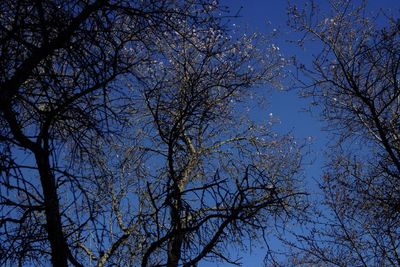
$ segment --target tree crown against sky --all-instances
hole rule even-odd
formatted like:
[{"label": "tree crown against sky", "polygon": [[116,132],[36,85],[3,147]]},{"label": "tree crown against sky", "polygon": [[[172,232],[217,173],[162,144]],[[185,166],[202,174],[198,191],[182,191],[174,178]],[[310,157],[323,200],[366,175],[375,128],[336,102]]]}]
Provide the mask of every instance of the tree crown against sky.
[{"label": "tree crown against sky", "polygon": [[2,1],[1,6],[1,60],[2,64],[0,100],[1,186],[1,263],[5,265],[48,264],[55,266],[120,265],[137,266],[191,266],[206,258],[235,262],[229,255],[229,244],[240,244],[264,234],[274,222],[282,221],[299,207],[297,181],[301,156],[291,136],[279,137],[264,125],[254,123],[245,114],[237,115],[238,106],[248,100],[254,85],[278,82],[284,62],[276,50],[261,46],[262,38],[252,35],[239,38],[230,36],[230,31],[224,24],[224,9],[214,1],[100,1]]},{"label": "tree crown against sky", "polygon": [[[302,61],[299,67],[299,84],[312,83],[303,89],[320,109],[323,118],[331,127],[333,147],[327,157],[325,173],[319,180],[325,198],[312,204],[317,207],[304,214],[304,193],[312,194],[312,187],[301,188],[303,152],[291,135],[274,133],[269,121],[254,119],[247,108],[264,96],[259,87],[280,87],[288,65],[274,39],[240,30],[234,25],[237,18],[216,1],[30,1],[1,1],[1,58],[0,99],[0,210],[1,265],[106,266],[193,266],[205,261],[238,264],[235,248],[249,248],[259,240],[269,243],[271,234],[277,228],[284,229],[289,219],[300,214],[298,223],[308,232],[295,233],[284,232],[283,239],[289,246],[284,265],[399,265],[398,249],[399,105],[398,99],[399,29],[397,16],[383,13],[368,14],[366,2],[331,0],[318,8],[314,2],[305,9],[289,8],[291,26],[305,36],[303,47],[310,45],[308,37],[318,41],[318,52],[312,65]],[[244,259],[243,264],[250,264],[251,259]],[[322,13],[329,7],[331,14]],[[284,102],[285,107],[296,103]]]},{"label": "tree crown against sky", "polygon": [[311,214],[302,221],[307,231],[295,234],[296,240],[289,245],[294,249],[291,256],[292,264],[300,266],[310,264],[334,266],[396,266],[400,263],[398,254],[399,244],[398,206],[399,148],[399,55],[399,23],[395,11],[390,12],[376,11],[369,14],[367,2],[358,3],[351,1],[332,1],[327,15],[314,3],[306,9],[290,8],[291,26],[305,34],[301,44],[316,40],[322,45],[320,53],[315,56],[311,66],[299,65],[300,69],[311,83],[305,85],[302,92],[313,99],[321,109],[322,118],[326,121],[333,138],[327,157],[326,167],[320,181],[323,200],[317,203]]}]

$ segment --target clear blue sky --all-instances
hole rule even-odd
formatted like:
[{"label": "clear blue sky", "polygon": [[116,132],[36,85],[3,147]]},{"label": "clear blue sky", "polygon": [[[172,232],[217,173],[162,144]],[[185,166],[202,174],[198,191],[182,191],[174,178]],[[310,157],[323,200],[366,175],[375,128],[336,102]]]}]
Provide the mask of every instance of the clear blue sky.
[{"label": "clear blue sky", "polygon": [[[268,100],[269,104],[266,110],[258,112],[255,116],[264,117],[271,113],[280,120],[280,124],[276,125],[276,130],[283,132],[291,131],[294,136],[300,141],[312,138],[312,156],[315,160],[312,165],[305,166],[305,172],[307,188],[316,188],[314,180],[318,180],[322,172],[321,170],[324,163],[323,158],[323,154],[327,144],[327,133],[322,131],[323,123],[319,121],[318,114],[311,115],[311,113],[301,111],[308,107],[309,100],[303,99],[298,97],[298,92],[293,91],[280,92],[276,90],[269,95]],[[297,59],[306,63],[311,61],[312,55],[318,53],[315,46],[304,50],[301,50],[286,40],[294,40],[295,36],[286,25],[287,18],[286,9],[289,2],[285,0],[222,0],[221,3],[229,7],[232,14],[240,10],[239,18],[231,21],[242,28],[247,26],[249,32],[254,31],[265,33],[269,33],[276,28],[280,33],[280,37],[274,41],[284,56],[291,56],[296,55]],[[245,267],[262,266],[262,261],[265,255],[265,250],[261,248],[257,248],[251,253],[245,253],[241,254],[243,266]],[[399,11],[400,7],[400,0],[370,0],[368,3],[368,10],[373,11],[390,9]],[[328,0],[316,0],[317,4],[321,6],[323,9],[328,7]],[[217,264],[205,262],[199,265],[202,267],[213,266]],[[302,5],[307,1],[290,1],[290,3]],[[276,241],[271,240],[271,246],[280,246]],[[224,267],[233,265],[219,264],[218,266]],[[266,88],[259,88],[262,90],[271,90]]]}]

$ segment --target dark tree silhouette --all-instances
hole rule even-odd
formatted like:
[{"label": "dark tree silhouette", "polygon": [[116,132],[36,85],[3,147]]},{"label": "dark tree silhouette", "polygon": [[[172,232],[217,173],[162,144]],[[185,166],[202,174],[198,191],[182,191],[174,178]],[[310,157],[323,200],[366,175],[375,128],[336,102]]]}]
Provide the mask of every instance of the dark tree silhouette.
[{"label": "dark tree silhouette", "polygon": [[300,153],[290,136],[278,137],[267,127],[250,122],[247,112],[238,106],[248,101],[253,93],[250,86],[263,82],[277,82],[281,71],[282,59],[275,49],[260,50],[255,46],[256,36],[244,37],[235,42],[225,38],[219,30],[186,32],[187,39],[171,41],[158,49],[164,53],[152,68],[141,73],[143,86],[134,98],[137,102],[132,106],[139,107],[132,116],[135,122],[136,143],[121,155],[125,155],[123,170],[128,173],[139,170],[132,181],[132,191],[136,192],[140,205],[133,217],[140,222],[131,225],[141,225],[141,229],[135,229],[136,235],[142,234],[142,266],[194,266],[204,258],[218,258],[233,263],[238,262],[229,256],[229,249],[233,244],[240,245],[249,240],[256,240],[276,222],[282,219],[300,205],[296,201],[298,193],[295,178],[300,166]]},{"label": "dark tree silhouette", "polygon": [[303,90],[307,95],[313,97],[322,110],[324,119],[328,122],[328,130],[332,131],[336,143],[330,148],[329,159],[321,185],[324,198],[323,206],[308,219],[309,235],[297,235],[297,241],[291,244],[297,253],[302,251],[295,259],[295,264],[305,264],[333,266],[400,266],[399,247],[399,215],[400,139],[400,92],[399,88],[400,44],[400,27],[398,18],[382,13],[373,15],[368,13],[366,2],[358,5],[350,1],[331,1],[331,13],[325,14],[312,2],[307,10],[291,8],[291,22],[293,27],[305,34],[305,40],[309,37],[322,43],[322,52],[314,58],[312,69],[300,65],[301,70],[314,82]]},{"label": "dark tree silhouette", "polygon": [[141,266],[193,266],[206,257],[231,261],[226,251],[226,241],[244,242],[246,235],[252,238],[297,207],[296,199],[297,191],[294,178],[299,169],[300,156],[290,137],[278,138],[265,127],[255,125],[238,113],[249,95],[251,85],[277,81],[284,61],[274,48],[259,52],[256,42],[262,38],[244,37],[234,41],[225,25],[224,10],[216,1],[174,1],[170,0],[116,1],[10,1],[0,2],[1,15],[0,42],[1,51],[0,104],[0,188],[1,192],[0,249],[2,265],[47,264],[50,260],[53,266],[109,266],[114,265]]}]

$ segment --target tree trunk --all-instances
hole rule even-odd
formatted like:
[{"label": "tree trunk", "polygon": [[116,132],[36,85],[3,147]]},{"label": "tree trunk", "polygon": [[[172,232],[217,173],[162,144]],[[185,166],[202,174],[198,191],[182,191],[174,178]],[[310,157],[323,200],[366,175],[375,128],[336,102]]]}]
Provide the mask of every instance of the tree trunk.
[{"label": "tree trunk", "polygon": [[182,232],[182,227],[181,214],[182,206],[181,191],[179,187],[175,181],[174,188],[174,192],[172,198],[173,198],[171,208],[171,223],[173,227],[173,231],[175,231],[174,235],[169,242],[168,247],[168,254],[167,267],[177,267],[179,263],[181,256],[181,250],[184,236]]},{"label": "tree trunk", "polygon": [[51,248],[51,260],[54,267],[67,267],[68,265],[67,259],[68,255],[67,251],[68,249],[65,245],[65,239],[62,230],[61,218],[59,208],[59,203],[55,178],[51,170],[48,157],[48,152],[41,149],[40,151],[36,151],[35,154],[36,162],[38,167],[45,203],[45,210],[48,238]]},{"label": "tree trunk", "polygon": [[172,217],[172,222],[174,227],[174,231],[176,231],[176,233],[171,239],[169,242],[168,247],[168,256],[167,267],[177,267],[179,263],[179,261],[181,257],[181,251],[182,247],[183,235],[181,231],[182,226],[181,228],[180,214],[179,210],[174,207],[171,212],[173,219]]}]

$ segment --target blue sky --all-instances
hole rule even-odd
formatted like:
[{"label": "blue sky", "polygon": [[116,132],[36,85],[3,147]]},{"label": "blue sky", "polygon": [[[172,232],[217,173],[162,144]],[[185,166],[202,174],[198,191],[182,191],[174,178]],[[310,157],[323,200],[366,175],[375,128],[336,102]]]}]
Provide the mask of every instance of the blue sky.
[{"label": "blue sky", "polygon": [[[260,90],[269,91],[268,100],[268,105],[266,110],[259,111],[253,116],[265,117],[272,113],[274,117],[279,119],[280,123],[275,126],[275,130],[283,133],[290,132],[300,141],[312,140],[310,147],[312,152],[311,158],[306,159],[306,163],[312,160],[313,164],[309,164],[304,167],[305,177],[307,186],[316,192],[316,181],[321,175],[324,162],[324,155],[328,142],[328,134],[322,130],[325,124],[319,120],[318,112],[312,114],[303,110],[309,107],[310,100],[298,97],[298,92],[294,90],[286,91],[271,90],[271,88],[259,88]],[[241,28],[247,27],[249,32],[255,31],[268,34],[275,30],[279,31],[279,37],[274,41],[284,56],[290,57],[295,55],[298,60],[303,62],[308,63],[312,60],[312,55],[318,53],[318,46],[307,47],[300,49],[287,41],[296,39],[296,36],[286,24],[287,18],[286,10],[288,1],[282,0],[222,0],[222,4],[228,6],[233,15],[240,10],[238,19],[233,19],[232,24],[240,25]],[[400,8],[400,0],[370,0],[368,3],[368,10],[374,12],[380,9],[399,12]],[[242,253],[242,262],[244,267],[262,266],[262,261],[265,254],[265,250],[261,248],[255,248],[252,253]],[[319,0],[315,2],[323,9],[328,8],[328,1]],[[206,262],[199,265],[202,267],[216,265],[213,263]],[[289,1],[294,4],[302,5],[307,1]],[[275,241],[271,240],[270,245],[275,247],[280,245]],[[218,266],[231,266],[233,265],[220,264]],[[361,1],[355,0],[356,3]]]},{"label": "blue sky", "polygon": [[[306,163],[311,161],[314,163],[304,166],[305,177],[308,189],[316,190],[315,181],[313,180],[318,180],[322,172],[324,154],[327,144],[328,138],[326,132],[322,131],[324,124],[319,119],[317,114],[313,115],[307,112],[301,111],[309,107],[309,100],[298,97],[298,92],[294,90],[286,91],[281,91],[268,88],[258,88],[260,94],[267,93],[268,104],[265,110],[257,110],[253,116],[266,119],[271,114],[280,121],[274,126],[276,130],[282,133],[291,132],[299,142],[309,142],[312,153],[310,158],[306,159]],[[279,33],[279,37],[273,41],[280,49],[284,56],[290,57],[295,55],[300,61],[309,62],[312,58],[312,54],[318,53],[315,46],[302,50],[289,43],[288,40],[292,40],[296,37],[286,25],[287,16],[286,12],[287,4],[287,0],[221,0],[222,4],[228,6],[233,14],[240,10],[239,15],[241,17],[232,20],[232,24],[234,23],[243,28],[248,27],[248,32],[258,31],[266,34],[271,33],[275,28]],[[265,249],[261,247],[256,246],[251,253],[243,253],[237,256],[242,257],[242,262],[244,267],[253,267],[262,266],[262,262],[265,255]],[[400,0],[370,0],[369,10],[393,8],[400,9]],[[211,266],[216,266],[215,263],[204,262],[198,265],[202,267]],[[275,248],[279,248],[279,243],[271,239],[270,246]],[[323,7],[327,7],[327,1],[317,0]],[[301,4],[306,1],[292,1],[292,2]],[[232,266],[227,264],[218,264],[223,267]],[[27,158],[24,160],[28,161],[31,159]]]}]

